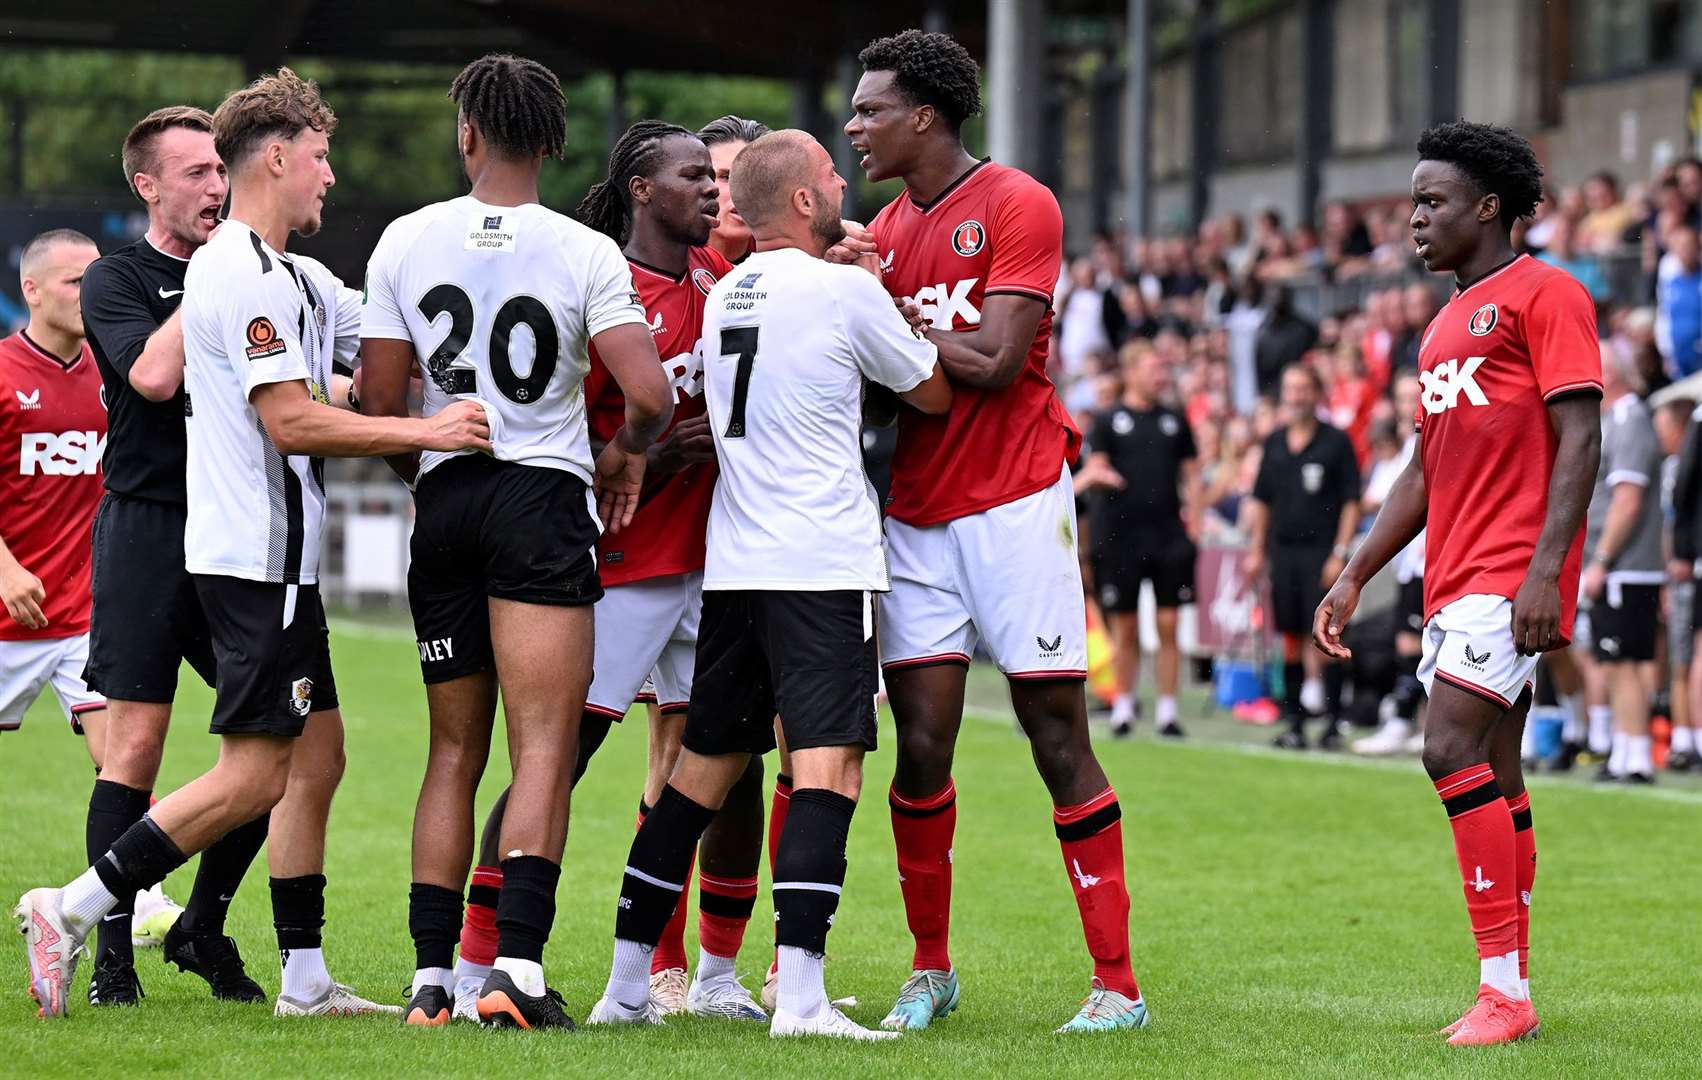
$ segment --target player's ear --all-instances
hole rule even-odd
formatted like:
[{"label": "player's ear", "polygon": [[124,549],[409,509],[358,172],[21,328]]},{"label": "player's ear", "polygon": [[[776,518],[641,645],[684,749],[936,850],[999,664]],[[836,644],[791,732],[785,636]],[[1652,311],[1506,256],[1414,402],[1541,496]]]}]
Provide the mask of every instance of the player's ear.
[{"label": "player's ear", "polygon": [[792,199],[793,208],[806,218],[813,218],[813,197],[810,190],[806,185],[795,189]]},{"label": "player's ear", "polygon": [[938,118],[935,108],[931,105],[925,104],[916,108],[913,112],[913,121],[914,130],[918,133],[923,133],[930,129]]},{"label": "player's ear", "polygon": [[22,278],[20,285],[22,297],[25,301],[27,306],[38,301],[40,291],[37,283],[31,276]]},{"label": "player's ear", "polygon": [[286,170],[286,160],[287,154],[285,144],[280,140],[275,140],[268,143],[263,150],[263,160],[268,168],[275,174],[282,175]]},{"label": "player's ear", "polygon": [[1498,194],[1491,192],[1485,194],[1480,200],[1478,207],[1478,221],[1487,222],[1494,220],[1500,216],[1500,204]]},{"label": "player's ear", "polygon": [[645,176],[635,175],[628,180],[628,192],[634,204],[648,205],[651,200],[653,188],[650,180]]},{"label": "player's ear", "polygon": [[147,173],[139,172],[132,178],[135,191],[145,204],[151,205],[158,201],[159,196],[156,183],[153,177]]}]

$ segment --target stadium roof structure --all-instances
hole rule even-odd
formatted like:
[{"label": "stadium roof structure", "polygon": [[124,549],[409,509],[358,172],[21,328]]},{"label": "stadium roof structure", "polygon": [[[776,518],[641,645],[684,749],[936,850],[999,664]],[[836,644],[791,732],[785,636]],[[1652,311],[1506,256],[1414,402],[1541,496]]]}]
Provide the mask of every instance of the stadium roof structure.
[{"label": "stadium roof structure", "polygon": [[831,78],[837,61],[873,36],[929,21],[952,29],[977,56],[984,52],[986,0],[860,0],[852,5],[750,0],[718,5],[666,0],[280,0],[245,4],[191,0],[170,5],[118,4],[108,0],[58,0],[50,6],[7,0],[0,4],[0,44],[230,55],[241,57],[251,73],[269,69],[289,55],[419,63],[460,63],[488,51],[517,51],[549,63],[563,74],[595,70],[668,70],[790,78]]}]

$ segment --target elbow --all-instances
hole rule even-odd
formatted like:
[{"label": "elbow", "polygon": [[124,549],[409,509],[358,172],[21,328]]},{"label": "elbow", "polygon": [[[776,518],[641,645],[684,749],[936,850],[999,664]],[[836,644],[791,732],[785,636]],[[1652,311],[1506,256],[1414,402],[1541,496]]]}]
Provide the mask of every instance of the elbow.
[{"label": "elbow", "polygon": [[982,388],[993,390],[1002,390],[1012,385],[1021,374],[1027,358],[1027,350],[1008,350],[1002,349],[993,359],[992,365],[987,375],[981,382]]},{"label": "elbow", "polygon": [[926,397],[924,401],[915,404],[920,411],[933,415],[945,414],[950,410],[953,398],[952,390],[948,381],[940,380],[938,387]]},{"label": "elbow", "polygon": [[176,395],[181,385],[181,380],[177,378],[168,379],[159,375],[145,370],[138,364],[129,372],[128,381],[132,388],[144,398],[152,402],[161,403],[168,401]]},{"label": "elbow", "polygon": [[309,453],[311,448],[307,445],[305,428],[302,415],[298,412],[292,411],[271,417],[265,422],[266,432],[274,448],[281,454],[287,456]]}]

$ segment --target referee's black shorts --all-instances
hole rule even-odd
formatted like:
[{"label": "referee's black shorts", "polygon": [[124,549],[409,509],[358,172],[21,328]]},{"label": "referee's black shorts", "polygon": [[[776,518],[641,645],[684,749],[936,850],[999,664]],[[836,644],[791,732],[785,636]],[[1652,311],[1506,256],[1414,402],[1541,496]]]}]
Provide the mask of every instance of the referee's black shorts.
[{"label": "referee's black shorts", "polygon": [[302,733],[309,713],[338,707],[338,696],[330,660],[328,628],[317,586],[256,582],[227,576],[196,574],[193,581],[207,615],[218,665],[215,708],[209,729],[215,734],[261,734],[296,737]]},{"label": "referee's black shorts", "polygon": [[1272,591],[1273,623],[1279,633],[1305,636],[1311,633],[1314,618],[1325,591],[1321,578],[1331,550],[1329,546],[1295,546],[1277,544],[1269,548],[1269,562]]},{"label": "referee's black shorts", "polygon": [[778,711],[789,750],[845,745],[876,748],[877,658],[871,593],[854,590],[811,592],[705,590],[699,628],[695,672],[682,745],[700,755],[762,754],[774,748],[773,719]]},{"label": "referee's black shorts", "polygon": [[1181,528],[1153,534],[1135,532],[1125,535],[1113,534],[1100,541],[1092,558],[1094,584],[1102,611],[1137,611],[1142,583],[1152,582],[1157,607],[1172,608],[1193,602],[1197,549]]},{"label": "referee's black shorts", "polygon": [[170,704],[175,696],[180,665],[185,660],[210,687],[215,684],[216,668],[207,620],[192,577],[185,568],[184,544],[185,508],[107,492],[101,502],[92,528],[92,603],[89,658],[82,677],[89,687],[109,699]]},{"label": "referee's black shorts", "polygon": [[408,590],[425,683],[438,683],[492,669],[494,661],[489,622],[489,598],[556,606],[591,606],[603,596],[595,552],[600,529],[582,478],[556,468],[498,461],[480,453],[445,460],[420,479],[416,492],[416,521],[412,537]]}]

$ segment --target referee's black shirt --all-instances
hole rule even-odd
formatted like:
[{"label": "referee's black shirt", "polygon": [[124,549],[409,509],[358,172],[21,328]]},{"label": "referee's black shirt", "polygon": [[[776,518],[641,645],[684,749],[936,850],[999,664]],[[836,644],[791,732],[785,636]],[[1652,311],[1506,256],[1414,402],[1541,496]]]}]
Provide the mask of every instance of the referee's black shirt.
[{"label": "referee's black shirt", "polygon": [[142,238],[95,261],[86,271],[81,286],[81,304],[85,333],[102,376],[109,430],[102,462],[107,492],[179,506],[186,506],[186,470],[185,395],[181,387],[169,401],[156,403],[145,398],[130,385],[127,376],[149,338],[180,305],[188,261],[167,255]]},{"label": "referee's black shirt", "polygon": [[1161,405],[1141,411],[1122,403],[1096,414],[1088,438],[1090,452],[1105,453],[1125,483],[1123,490],[1100,489],[1091,503],[1090,522],[1093,540],[1096,545],[1113,538],[1119,541],[1136,540],[1142,532],[1167,535],[1182,528],[1180,485],[1182,464],[1198,456],[1190,426],[1183,414]]},{"label": "referee's black shirt", "polygon": [[1287,427],[1277,429],[1266,440],[1253,493],[1268,509],[1267,547],[1329,547],[1334,544],[1343,508],[1360,497],[1360,475],[1353,445],[1346,434],[1327,423],[1319,422],[1312,440],[1297,454],[1290,452]]}]

